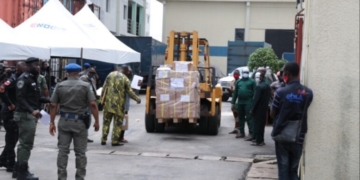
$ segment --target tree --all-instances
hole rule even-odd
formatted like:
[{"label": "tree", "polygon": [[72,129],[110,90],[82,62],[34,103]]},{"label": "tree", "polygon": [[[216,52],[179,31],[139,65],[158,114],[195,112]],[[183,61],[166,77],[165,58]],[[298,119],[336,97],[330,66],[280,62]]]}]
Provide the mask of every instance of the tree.
[{"label": "tree", "polygon": [[251,54],[248,63],[248,67],[250,71],[252,71],[260,67],[265,67],[269,66],[272,71],[272,72],[276,72],[280,70],[286,62],[285,60],[278,60],[278,58],[274,52],[273,49],[269,48],[260,48]]}]

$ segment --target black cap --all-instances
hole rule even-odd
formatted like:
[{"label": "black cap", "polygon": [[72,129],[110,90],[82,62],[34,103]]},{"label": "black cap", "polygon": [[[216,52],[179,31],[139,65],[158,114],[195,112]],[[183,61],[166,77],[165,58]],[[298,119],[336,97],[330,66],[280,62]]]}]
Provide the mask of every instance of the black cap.
[{"label": "black cap", "polygon": [[40,61],[39,58],[29,57],[31,58],[28,58],[25,62],[26,64],[30,64],[31,63]]}]

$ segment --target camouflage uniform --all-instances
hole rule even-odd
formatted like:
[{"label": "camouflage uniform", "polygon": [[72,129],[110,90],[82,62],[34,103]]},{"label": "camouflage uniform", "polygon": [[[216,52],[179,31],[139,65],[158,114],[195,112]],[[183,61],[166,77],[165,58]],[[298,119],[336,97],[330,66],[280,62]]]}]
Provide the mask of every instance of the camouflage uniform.
[{"label": "camouflage uniform", "polygon": [[45,78],[43,75],[39,75],[37,79],[38,83],[40,86],[40,93],[43,97],[44,95],[44,91],[48,89]]},{"label": "camouflage uniform", "polygon": [[114,116],[114,125],[112,133],[112,144],[116,144],[119,142],[119,138],[121,131],[122,122],[124,117],[125,111],[126,95],[138,102],[140,102],[139,97],[132,91],[129,79],[123,74],[117,71],[110,73],[107,77],[104,84],[102,93],[101,97],[105,97],[103,112],[104,112],[103,126],[102,135],[102,140],[101,138],[102,143],[106,143],[111,121]]}]

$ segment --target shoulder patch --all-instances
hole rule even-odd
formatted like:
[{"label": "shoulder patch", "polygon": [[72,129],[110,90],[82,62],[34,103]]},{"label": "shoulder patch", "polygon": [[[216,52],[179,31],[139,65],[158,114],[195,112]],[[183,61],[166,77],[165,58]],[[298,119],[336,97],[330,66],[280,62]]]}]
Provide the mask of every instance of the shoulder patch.
[{"label": "shoulder patch", "polygon": [[9,86],[11,83],[9,80],[4,83],[5,86]]},{"label": "shoulder patch", "polygon": [[23,80],[19,80],[17,83],[17,88],[20,89],[24,86],[24,81]]}]

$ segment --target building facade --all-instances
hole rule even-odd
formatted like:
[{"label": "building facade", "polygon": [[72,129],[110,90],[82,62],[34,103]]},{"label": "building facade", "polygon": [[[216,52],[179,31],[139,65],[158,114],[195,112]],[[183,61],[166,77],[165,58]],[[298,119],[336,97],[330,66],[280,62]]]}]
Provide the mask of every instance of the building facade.
[{"label": "building facade", "polygon": [[227,49],[228,41],[242,40],[243,41],[264,41],[271,44],[280,59],[283,52],[293,52],[294,48],[294,20],[296,13],[296,0],[209,0],[205,1],[201,0],[157,0],[164,4],[163,35],[163,41],[166,42],[168,34],[171,30],[180,31],[191,31],[196,30],[199,32],[199,36],[208,39],[210,45],[214,50],[211,52],[212,64],[217,65],[222,71],[226,73]]},{"label": "building facade", "polygon": [[90,7],[94,7],[93,11],[99,18],[103,23],[114,35],[119,36],[146,36],[149,31],[149,22],[147,21],[147,17],[150,17],[150,0],[91,0],[91,4]]},{"label": "building facade", "polygon": [[340,3],[336,0],[317,0],[315,1],[305,1],[300,3],[298,7],[303,17],[303,28],[298,31],[303,31],[301,39],[302,46],[297,46],[296,49],[302,49],[297,56],[301,56],[299,63],[301,63],[301,78],[302,82],[313,90],[314,94],[314,98],[308,113],[308,132],[306,136],[305,145],[301,165],[301,170],[302,179],[309,180],[351,180],[359,179],[359,0],[349,0],[344,3]]},{"label": "building facade", "polygon": [[[150,14],[151,0],[59,0],[69,12],[75,15],[87,2],[92,10],[109,30],[109,31],[118,36],[122,35],[125,36],[149,36]],[[45,4],[50,0],[0,0],[0,18],[7,22],[10,26],[15,27],[23,22],[33,15]]]}]

